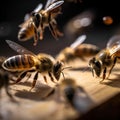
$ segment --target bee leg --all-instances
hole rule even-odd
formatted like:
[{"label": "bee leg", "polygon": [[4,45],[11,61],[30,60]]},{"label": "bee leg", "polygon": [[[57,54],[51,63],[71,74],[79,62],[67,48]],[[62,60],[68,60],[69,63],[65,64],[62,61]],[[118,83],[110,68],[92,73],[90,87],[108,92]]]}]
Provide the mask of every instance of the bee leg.
[{"label": "bee leg", "polygon": [[43,40],[43,35],[44,31],[43,24],[41,24],[41,28],[40,35],[40,40]]},{"label": "bee leg", "polygon": [[58,29],[56,20],[54,19],[52,22],[52,26],[53,26],[55,33],[56,31],[57,36],[63,36],[63,33],[58,30],[60,29]]},{"label": "bee leg", "polygon": [[43,76],[45,82],[47,83],[47,79],[46,76]]},{"label": "bee leg", "polygon": [[103,79],[99,82],[102,83],[106,77],[106,73],[107,69],[106,66],[103,71]]},{"label": "bee leg", "polygon": [[38,28],[34,27],[34,46],[36,46],[38,41],[38,34],[37,29]]},{"label": "bee leg", "polygon": [[31,73],[27,74],[29,73],[26,74],[27,79],[24,81],[27,82],[28,81],[32,74]]},{"label": "bee leg", "polygon": [[49,24],[49,28],[52,34],[55,39],[58,39],[57,35],[54,29],[52,24],[50,22]]},{"label": "bee leg", "polygon": [[36,72],[35,76],[34,77],[31,89],[28,91],[31,91],[35,86],[36,82],[38,78],[38,73],[40,72]]},{"label": "bee leg", "polygon": [[51,73],[49,71],[48,73],[49,77],[51,78],[52,82],[57,83],[53,80],[55,79],[53,78]]},{"label": "bee leg", "polygon": [[114,62],[110,70],[109,71],[107,79],[108,79],[114,66],[115,66],[117,59],[117,57],[115,57]]},{"label": "bee leg", "polygon": [[10,98],[14,98],[13,97],[9,91],[8,85],[5,85],[5,89],[7,94]]},{"label": "bee leg", "polygon": [[15,84],[21,81],[26,75],[28,71],[24,71],[24,73],[23,71],[14,83],[10,83],[12,84]]}]

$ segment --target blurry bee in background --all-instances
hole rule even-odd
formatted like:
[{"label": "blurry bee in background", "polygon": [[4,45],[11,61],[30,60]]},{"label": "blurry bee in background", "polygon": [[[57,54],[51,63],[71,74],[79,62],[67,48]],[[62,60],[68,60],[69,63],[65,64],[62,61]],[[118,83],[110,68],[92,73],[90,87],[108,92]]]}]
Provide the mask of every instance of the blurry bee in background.
[{"label": "blurry bee in background", "polygon": [[[57,16],[57,15],[61,13],[61,5],[65,2],[62,0],[47,0],[47,2],[44,9],[42,9],[43,5],[41,4],[39,4],[35,10],[29,15],[27,14],[25,17],[25,21],[20,26],[19,24],[20,30],[18,33],[18,39],[21,41],[25,41],[33,37],[34,37],[34,45],[37,45],[38,39],[42,40],[43,38],[44,30],[46,27],[50,27],[49,28],[52,34],[55,39],[58,39],[59,36],[63,36],[63,33],[60,32],[57,27],[57,23],[55,19]],[[40,38],[39,36],[40,34]]]},{"label": "blurry bee in background", "polygon": [[111,25],[113,22],[113,18],[110,16],[104,16],[103,19],[103,23],[106,25]]},{"label": "blurry bee in background", "polygon": [[[30,72],[31,73],[36,72],[34,76],[32,86],[30,90],[32,90],[34,87],[38,78],[38,74],[40,73],[43,77],[44,80],[47,84],[47,79],[45,75],[46,74],[48,74],[52,82],[56,83],[56,81],[54,81],[54,77],[57,81],[60,79],[61,72],[63,75],[63,70],[66,68],[63,68],[63,63],[55,60],[52,56],[47,54],[41,53],[37,55],[36,55],[30,51],[26,49],[18,44],[12,41],[8,40],[6,40],[6,41],[11,48],[21,54],[19,55],[18,55],[10,57],[3,62],[2,67],[6,70],[13,72],[16,71],[20,71],[22,72],[17,79],[15,83],[16,83],[20,82],[26,75],[28,78],[28,80],[31,76]],[[29,76],[28,74],[29,72]]]},{"label": "blurry bee in background", "polygon": [[[116,35],[112,37],[111,37],[107,44],[106,48],[100,51],[96,56],[92,58],[89,62],[90,68],[91,66],[93,76],[94,76],[94,72],[98,78],[99,76],[100,78],[101,73],[103,74],[102,76],[102,80],[101,82],[105,79],[107,78],[108,79],[111,73],[111,72],[115,65],[117,61],[117,57],[118,59],[120,56],[120,35]],[[108,69],[109,69],[108,75],[106,78],[106,74]]]},{"label": "blurry bee in background", "polygon": [[85,42],[86,36],[87,35],[81,35],[83,36],[79,36],[74,43],[73,43],[68,47],[67,47],[61,51],[60,52],[56,57],[56,59],[61,61],[65,63],[67,63],[77,58],[80,58],[82,60],[86,60],[83,58],[88,57],[90,57],[96,55],[100,50],[97,46],[90,44],[86,44],[84,43],[83,45],[84,40]]},{"label": "blurry bee in background", "polygon": [[93,22],[95,18],[95,14],[94,11],[90,10],[89,11],[85,11],[77,15],[68,21],[66,25],[64,27],[64,33],[67,38],[71,40],[77,39],[75,38],[77,37],[81,34],[84,34],[84,31],[89,30],[89,29],[92,25]]},{"label": "blurry bee in background", "polygon": [[59,97],[59,100],[62,95],[64,100],[65,98],[65,101],[69,104],[75,109],[79,112],[82,113],[86,112],[88,109],[89,106],[90,108],[93,104],[93,101],[92,100],[86,92],[81,86],[77,85],[76,81],[74,79],[70,78],[67,78],[63,79],[60,83],[59,85],[58,83],[57,89],[56,87],[58,93],[56,94],[59,95],[58,99]]}]

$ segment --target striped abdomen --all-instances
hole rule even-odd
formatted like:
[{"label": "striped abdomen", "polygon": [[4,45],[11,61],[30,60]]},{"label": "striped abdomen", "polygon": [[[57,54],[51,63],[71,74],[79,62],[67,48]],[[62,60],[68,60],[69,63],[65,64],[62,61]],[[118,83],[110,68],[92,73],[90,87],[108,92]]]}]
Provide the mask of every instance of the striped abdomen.
[{"label": "striped abdomen", "polygon": [[82,44],[80,45],[76,48],[75,49],[75,55],[78,57],[88,57],[96,55],[100,50],[101,49],[96,46],[91,44]]},{"label": "striped abdomen", "polygon": [[21,27],[21,28],[18,34],[18,39],[21,41],[25,41],[33,37],[34,35],[34,28],[32,24],[24,27]]},{"label": "striped abdomen", "polygon": [[24,55],[17,55],[9,58],[4,61],[2,65],[3,68],[10,71],[15,71],[28,70],[35,66],[35,57],[31,55],[26,54]]}]

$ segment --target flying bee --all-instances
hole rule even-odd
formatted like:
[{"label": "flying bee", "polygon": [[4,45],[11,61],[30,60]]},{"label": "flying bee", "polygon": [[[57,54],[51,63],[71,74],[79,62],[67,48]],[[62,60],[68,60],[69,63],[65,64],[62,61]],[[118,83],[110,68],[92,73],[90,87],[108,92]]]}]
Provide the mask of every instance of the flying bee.
[{"label": "flying bee", "polygon": [[61,5],[65,2],[62,0],[47,0],[47,2],[44,9],[42,9],[43,5],[41,4],[39,4],[35,10],[29,15],[27,14],[25,17],[25,22],[18,27],[20,27],[20,31],[18,33],[18,39],[21,41],[25,41],[33,37],[34,37],[34,45],[36,45],[38,41],[38,39],[42,40],[43,38],[44,29],[48,26],[52,34],[55,39],[58,39],[59,36],[63,36],[63,33],[60,32],[57,27],[57,23],[55,19],[57,16],[57,15],[61,13]]},{"label": "flying bee", "polygon": [[[95,72],[96,76],[100,77],[101,73],[103,74],[102,76],[102,80],[101,82],[105,79],[107,78],[108,79],[110,75],[112,70],[114,67],[116,63],[118,57],[119,58],[120,56],[120,35],[116,35],[112,37],[111,37],[107,44],[106,48],[100,51],[96,56],[92,58],[89,62],[90,68],[91,66],[93,77]],[[108,69],[109,69],[108,75],[106,78],[106,74]]]},{"label": "flying bee", "polygon": [[100,50],[97,46],[90,44],[84,44],[86,43],[82,44],[85,40],[86,39],[86,35],[81,35],[83,36],[79,36],[74,43],[73,43],[68,47],[67,47],[61,51],[60,52],[56,57],[56,59],[62,61],[62,62],[66,62],[66,63],[71,61],[77,58],[84,59],[84,57],[89,57],[94,55],[98,53]]},{"label": "flying bee", "polygon": [[59,83],[56,89],[58,89],[57,91],[58,93],[56,94],[60,96],[58,97],[59,99],[61,95],[65,101],[70,104],[73,108],[77,110],[78,112],[83,113],[87,111],[89,107],[93,105],[93,101],[92,100],[89,96],[84,89],[84,88],[77,84],[75,79],[71,78],[66,78],[62,80],[61,79],[60,85]]},{"label": "flying bee", "polygon": [[[43,77],[46,83],[47,83],[47,79],[45,75],[46,74],[48,74],[52,82],[56,83],[55,80],[56,78],[57,82],[60,78],[61,72],[63,75],[63,72],[62,71],[66,68],[63,68],[63,63],[59,61],[57,61],[50,55],[42,53],[40,53],[37,55],[36,55],[30,51],[26,49],[18,44],[12,41],[8,40],[6,40],[6,41],[11,48],[21,54],[10,57],[3,62],[2,66],[4,69],[12,72],[17,71],[22,71],[20,75],[18,77],[15,83],[16,83],[20,82],[26,75],[29,79],[31,76],[30,72],[31,73],[36,72],[34,76],[32,86],[30,90],[32,90],[34,87],[38,78],[38,74],[40,73]],[[29,72],[29,76],[28,74]]]}]

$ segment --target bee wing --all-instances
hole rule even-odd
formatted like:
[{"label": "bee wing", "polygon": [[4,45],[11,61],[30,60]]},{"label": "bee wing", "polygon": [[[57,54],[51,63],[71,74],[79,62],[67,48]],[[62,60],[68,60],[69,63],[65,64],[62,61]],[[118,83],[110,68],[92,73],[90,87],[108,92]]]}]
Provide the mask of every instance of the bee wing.
[{"label": "bee wing", "polygon": [[109,48],[110,55],[112,55],[118,51],[119,49],[120,51],[120,35],[116,35],[112,37],[111,37],[108,42],[107,45],[108,50]]},{"label": "bee wing", "polygon": [[69,46],[74,49],[75,48],[79,45],[85,41],[86,37],[86,35],[81,35],[83,36],[80,36],[76,39],[74,43],[73,43]]},{"label": "bee wing", "polygon": [[47,9],[49,5],[50,5],[57,0],[47,0],[47,2],[44,8],[45,9]]},{"label": "bee wing", "polygon": [[27,26],[28,26],[28,22],[29,24],[31,20],[30,18],[26,20],[26,21],[19,25],[20,28]]},{"label": "bee wing", "polygon": [[30,18],[32,13],[34,13],[38,12],[42,9],[43,5],[41,2],[40,4],[38,4],[36,8],[30,13],[27,13],[24,18],[24,21],[26,21]]},{"label": "bee wing", "polygon": [[34,12],[38,12],[43,8],[43,4],[41,3],[39,4],[38,5],[33,11]]},{"label": "bee wing", "polygon": [[45,9],[45,12],[49,12],[56,8],[57,8],[65,2],[63,0],[59,0],[61,1],[58,1],[52,4]]},{"label": "bee wing", "polygon": [[111,37],[107,43],[107,48],[111,48],[113,46],[117,44],[120,44],[120,35],[116,35],[112,37]]},{"label": "bee wing", "polygon": [[120,44],[117,44],[113,46],[113,47],[109,49],[110,55],[110,56],[114,54],[115,53],[120,50]]},{"label": "bee wing", "polygon": [[18,44],[10,40],[6,40],[6,41],[10,48],[11,48],[17,52],[17,53],[22,54],[26,54],[24,53],[29,54],[36,56],[35,54],[25,48]]}]

